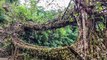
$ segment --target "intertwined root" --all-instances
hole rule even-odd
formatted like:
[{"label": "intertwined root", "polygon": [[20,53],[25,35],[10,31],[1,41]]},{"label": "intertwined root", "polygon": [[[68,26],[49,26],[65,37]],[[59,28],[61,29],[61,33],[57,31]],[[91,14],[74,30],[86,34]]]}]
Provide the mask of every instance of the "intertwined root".
[{"label": "intertwined root", "polygon": [[[26,43],[17,36],[17,35],[21,34],[19,33],[24,31],[24,28],[27,28],[35,30],[37,29],[37,30],[41,28],[39,27],[34,26],[36,25],[28,25],[26,26],[22,24],[17,24],[17,23],[14,25],[12,25],[3,31],[5,32],[1,34],[7,34],[3,36],[0,37],[6,37],[2,40],[6,41],[9,40],[11,41],[10,44],[11,47],[4,48],[3,50],[0,50],[0,54],[2,58],[4,55],[4,57],[12,55],[12,58],[17,59],[17,57],[24,56],[26,55],[24,54],[29,54],[30,56],[35,57],[41,58],[41,57],[46,60],[71,60],[71,59],[75,60],[82,59],[81,55],[80,57],[79,55],[74,49],[72,46],[68,46],[59,48],[52,48],[41,46],[34,45]],[[69,23],[67,22],[71,23],[68,19],[67,21],[57,22],[52,24],[58,24],[57,26],[51,25],[48,27],[48,26],[49,25],[45,24],[47,28],[49,28],[49,29],[52,28],[52,29],[54,28],[63,27],[63,24],[70,25],[66,23]],[[44,26],[45,25],[43,24],[40,26]],[[33,28],[28,28],[31,26]],[[45,30],[46,28],[44,29],[44,27],[42,29]],[[4,54],[5,53],[7,54]]]},{"label": "intertwined root", "polygon": [[[19,57],[24,57],[25,54],[22,53],[24,53],[28,54],[33,57],[36,57],[41,58],[45,60],[68,60],[72,59],[75,60],[79,60],[83,58],[81,57],[80,57],[78,53],[74,50],[72,46],[68,46],[60,48],[50,48],[41,46],[37,46],[30,44],[26,43],[18,38],[19,37],[14,36],[12,39],[13,48],[12,48],[9,50],[5,49],[1,51],[2,54],[0,54],[1,56],[3,54],[5,55],[2,56],[7,56],[12,55],[12,58],[17,59]],[[3,53],[7,53],[8,54],[5,54]]]}]

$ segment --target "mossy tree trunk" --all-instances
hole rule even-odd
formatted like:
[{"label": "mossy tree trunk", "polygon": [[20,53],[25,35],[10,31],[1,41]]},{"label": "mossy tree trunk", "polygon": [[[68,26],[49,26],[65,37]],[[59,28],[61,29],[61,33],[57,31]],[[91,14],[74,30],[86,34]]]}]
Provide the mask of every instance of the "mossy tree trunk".
[{"label": "mossy tree trunk", "polygon": [[[93,6],[91,4],[93,3],[92,0],[85,0],[87,1],[81,0],[76,0],[75,2],[76,6],[75,11],[78,12],[77,22],[78,26],[79,32],[78,40],[75,45],[75,48],[78,53],[80,53],[80,54],[83,58],[85,60],[97,59],[95,60],[103,59],[107,59],[106,56],[106,52],[105,47],[102,46],[104,46],[101,41],[99,37],[101,36],[98,36],[96,31],[95,24],[95,19],[93,18],[96,18],[92,16],[94,15],[93,12],[94,12],[92,7],[89,6]],[[99,50],[100,49],[102,50]]]}]

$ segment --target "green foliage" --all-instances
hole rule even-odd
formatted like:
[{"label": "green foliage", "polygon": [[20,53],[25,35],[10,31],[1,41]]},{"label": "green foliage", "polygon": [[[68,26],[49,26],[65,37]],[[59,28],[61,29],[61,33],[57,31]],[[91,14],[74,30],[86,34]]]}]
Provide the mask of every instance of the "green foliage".
[{"label": "green foliage", "polygon": [[[76,30],[74,31],[73,32],[71,28],[70,30],[70,26],[66,26],[68,27],[57,29],[52,31],[48,30],[49,31],[40,32],[26,31],[25,34],[21,35],[21,36],[23,39],[24,40],[29,43],[32,43],[36,45],[43,46],[54,47],[58,47],[67,46],[68,44],[68,46],[75,42],[78,34],[77,35],[78,31],[76,27],[75,26]],[[33,39],[28,39],[31,38]]]},{"label": "green foliage", "polygon": [[0,18],[0,23],[3,23],[5,19],[4,16],[1,15]]},{"label": "green foliage", "polygon": [[2,7],[2,3],[3,3],[5,2],[1,0],[0,3],[0,23],[3,23],[5,20],[4,12]]},{"label": "green foliage", "polygon": [[96,5],[96,10],[99,12],[103,10],[103,8],[101,4],[101,2],[97,2]]},{"label": "green foliage", "polygon": [[0,23],[2,23],[6,20],[3,12],[4,12],[1,8],[0,11]]},{"label": "green foliage", "polygon": [[35,2],[35,0],[30,0],[30,3],[29,8],[26,4],[24,5],[20,5],[16,6],[15,4],[11,5],[13,6],[11,7],[15,9],[12,9],[12,13],[17,17],[14,18],[17,18],[18,21],[19,19],[23,21],[27,21],[31,20],[37,23],[41,23],[45,22],[50,19],[53,19],[57,14],[57,12],[55,11],[44,11],[44,8],[40,6],[37,6]]},{"label": "green foliage", "polygon": [[18,0],[5,0],[6,2],[11,3],[18,2]]},{"label": "green foliage", "polygon": [[[1,11],[0,14],[1,12],[0,16],[0,23],[2,20],[3,22],[5,18],[6,21],[8,21],[3,24],[6,25],[13,23],[11,22],[19,21],[23,23],[27,21],[32,21],[38,23],[44,23],[48,21],[49,20],[53,20],[51,19],[57,18],[55,17],[59,15],[57,14],[62,14],[57,12],[58,11],[52,10],[48,11],[44,11],[44,8],[40,6],[37,6],[35,2],[37,1],[33,0],[30,0],[31,5],[30,3],[29,8],[26,4],[22,5],[17,5],[18,2],[14,3],[14,2],[18,0],[7,0],[9,1],[5,1],[8,2],[10,4],[11,8],[10,12],[2,12],[4,10],[0,10]],[[66,26],[68,27],[57,29],[52,31],[48,30],[48,31],[39,32],[31,31],[32,30],[27,31],[23,34],[21,36],[22,39],[27,42],[30,43],[41,46],[56,47],[58,47],[70,45],[74,42],[75,42],[75,41],[77,37],[77,33],[78,31],[76,27],[76,30],[72,31],[72,28],[70,26]],[[73,20],[71,19],[70,19],[71,21]]]}]

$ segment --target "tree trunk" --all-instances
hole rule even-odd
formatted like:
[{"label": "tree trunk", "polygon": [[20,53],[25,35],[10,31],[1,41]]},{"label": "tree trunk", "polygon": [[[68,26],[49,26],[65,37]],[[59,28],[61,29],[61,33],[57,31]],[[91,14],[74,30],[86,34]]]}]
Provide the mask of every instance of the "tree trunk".
[{"label": "tree trunk", "polygon": [[[107,59],[107,57],[106,53],[107,53],[105,48],[104,47],[104,46],[101,41],[100,37],[98,36],[96,30],[95,32],[95,28],[94,24],[95,26],[94,22],[95,23],[93,18],[92,17],[93,15],[88,13],[87,10],[90,9],[87,5],[88,4],[85,4],[85,1],[81,1],[77,0],[76,5],[80,4],[78,5],[81,5],[76,7],[81,10],[77,13],[79,13],[79,17],[80,17],[82,18],[77,18],[77,22],[79,30],[79,33],[78,40],[75,45],[75,48],[78,53],[82,56],[84,60],[92,60],[90,59],[96,60]],[[88,12],[92,12],[92,8],[91,10]],[[82,4],[83,2],[84,4]]]}]

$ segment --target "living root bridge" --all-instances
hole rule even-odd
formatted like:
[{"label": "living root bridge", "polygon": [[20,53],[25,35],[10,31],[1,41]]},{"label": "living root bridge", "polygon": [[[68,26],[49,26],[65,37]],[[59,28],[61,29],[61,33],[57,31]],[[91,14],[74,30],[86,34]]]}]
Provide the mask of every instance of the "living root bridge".
[{"label": "living root bridge", "polygon": [[[76,58],[77,60],[83,60],[82,57],[76,52],[72,46],[61,47],[61,48],[49,48],[49,47],[37,46],[37,45],[32,45],[32,44],[25,43],[25,42],[18,38],[16,34],[12,38],[13,41],[12,41],[15,46],[16,47],[20,49],[24,50],[24,51],[27,50],[27,53],[29,53],[31,55],[35,56],[36,54],[37,56],[44,56],[44,57],[47,57],[46,59],[48,59],[49,60],[49,58],[50,58],[54,60],[54,59],[57,59],[57,60],[68,60],[69,59],[75,60]],[[65,54],[63,55],[63,54]],[[64,56],[65,55],[65,56]]]},{"label": "living root bridge", "polygon": [[[76,52],[72,46],[68,46],[59,48],[51,48],[40,46],[30,44],[26,43],[22,40],[19,38],[18,37],[19,33],[20,34],[19,32],[22,32],[28,29],[35,30],[35,31],[39,31],[50,30],[59,28],[64,27],[68,25],[72,25],[75,21],[65,20],[58,20],[56,21],[44,24],[30,24],[28,23],[24,24],[16,23],[12,25],[6,29],[4,31],[4,35],[6,32],[8,37],[10,35],[11,40],[12,38],[12,43],[14,47],[14,48],[11,49],[16,49],[12,52],[15,54],[12,54],[18,57],[20,55],[16,53],[16,51],[20,52],[24,52],[30,54],[32,56],[37,56],[41,58],[41,57],[45,59],[46,60],[68,60],[68,59],[72,60],[70,59],[75,60],[83,60],[81,56]],[[2,52],[0,55],[6,56],[8,55],[4,55],[2,54],[3,52],[8,54],[9,56],[10,54],[11,53],[7,49],[3,49],[3,51],[1,50],[0,52]],[[8,32],[12,32],[10,33],[8,35]]]}]

